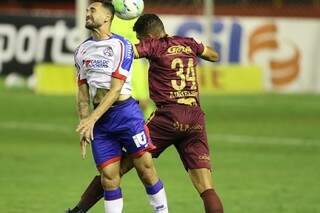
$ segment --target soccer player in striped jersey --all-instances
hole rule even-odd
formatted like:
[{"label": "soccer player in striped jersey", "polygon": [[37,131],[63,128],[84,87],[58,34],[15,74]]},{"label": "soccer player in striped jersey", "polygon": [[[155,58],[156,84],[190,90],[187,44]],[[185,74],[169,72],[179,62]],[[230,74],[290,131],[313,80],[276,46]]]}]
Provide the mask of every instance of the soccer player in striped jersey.
[{"label": "soccer player in striped jersey", "polygon": [[[150,140],[147,128],[144,124],[143,115],[137,102],[131,96],[131,78],[130,70],[133,59],[133,53],[132,44],[127,40],[120,36],[110,32],[110,28],[114,13],[114,9],[112,4],[108,2],[94,2],[87,7],[86,16],[86,27],[92,32],[92,37],[88,39],[79,46],[75,53],[75,63],[78,70],[78,83],[79,87],[78,96],[78,110],[81,121],[77,129],[81,136],[80,142],[82,155],[85,156],[86,148],[87,143],[91,143],[94,159],[97,166],[101,174],[101,184],[103,191],[105,202],[105,212],[110,213],[121,213],[123,208],[123,201],[120,186],[120,161],[123,156],[123,149],[125,149],[146,189],[151,205],[154,211],[164,213],[168,212],[166,197],[163,185],[156,173],[149,151],[154,148]],[[94,110],[90,114],[89,105],[90,99],[94,106]]]},{"label": "soccer player in striped jersey", "polygon": [[[174,145],[193,184],[203,201],[204,207],[206,213],[223,213],[223,207],[219,197],[214,188],[212,183],[211,166],[211,161],[207,139],[204,114],[200,106],[197,76],[196,71],[198,57],[213,62],[218,60],[218,54],[211,48],[192,38],[177,36],[167,36],[162,22],[158,16],[154,14],[144,14],[138,18],[133,28],[136,33],[140,43],[134,46],[135,57],[139,58],[143,57],[149,59],[150,67],[148,73],[150,97],[155,102],[157,109],[147,124],[150,130],[150,135],[157,148],[150,151],[154,157],[158,157],[169,146]],[[84,194],[83,198],[87,198],[91,196],[93,202],[85,203],[86,199],[82,199],[78,205],[83,206],[88,210],[88,206],[94,205],[94,198],[98,199],[99,190],[100,186],[93,180]],[[125,163],[123,165],[129,165]]]}]

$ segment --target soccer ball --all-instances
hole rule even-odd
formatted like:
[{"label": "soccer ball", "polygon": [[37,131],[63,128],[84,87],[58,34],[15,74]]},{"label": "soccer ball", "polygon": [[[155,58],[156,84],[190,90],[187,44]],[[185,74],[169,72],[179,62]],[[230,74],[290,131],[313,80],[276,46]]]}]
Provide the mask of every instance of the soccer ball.
[{"label": "soccer ball", "polygon": [[115,14],[121,19],[128,20],[133,19],[141,15],[143,11],[144,7],[144,1],[142,0],[112,0],[112,3],[115,9]]}]

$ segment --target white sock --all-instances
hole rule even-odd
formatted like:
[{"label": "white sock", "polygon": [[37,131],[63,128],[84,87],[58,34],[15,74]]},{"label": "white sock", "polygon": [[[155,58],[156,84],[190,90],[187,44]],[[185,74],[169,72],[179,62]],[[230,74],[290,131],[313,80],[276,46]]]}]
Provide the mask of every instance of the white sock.
[{"label": "white sock", "polygon": [[119,198],[121,199],[111,200],[105,200],[104,203],[105,209],[105,213],[122,213],[123,205],[123,198]]},{"label": "white sock", "polygon": [[155,213],[168,213],[168,208],[166,195],[162,182],[159,180],[157,183],[152,186],[147,186],[146,189],[149,199],[150,204],[152,207]]},{"label": "white sock", "polygon": [[104,199],[105,199],[104,203],[105,209],[105,213],[122,213],[123,206],[123,202],[122,193],[120,188],[117,188],[117,189],[109,191],[104,191]]}]

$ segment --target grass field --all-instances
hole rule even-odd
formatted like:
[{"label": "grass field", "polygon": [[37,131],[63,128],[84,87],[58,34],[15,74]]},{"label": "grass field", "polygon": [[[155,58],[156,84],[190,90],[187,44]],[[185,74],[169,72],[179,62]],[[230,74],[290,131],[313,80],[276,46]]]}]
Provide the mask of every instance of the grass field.
[{"label": "grass field", "polygon": [[[223,201],[226,213],[313,213],[320,212],[320,96],[312,95],[281,95],[270,94],[266,95],[201,97],[203,108],[206,113],[207,128],[214,167],[214,181]],[[88,182],[97,173],[91,155],[81,161],[78,144],[78,137],[75,131],[77,120],[74,97],[55,97],[37,96],[29,92],[24,92],[20,90],[10,91],[0,87],[0,162],[1,166],[0,177],[0,213],[31,213],[35,212],[56,213],[61,212],[75,203]],[[155,161],[158,171],[165,184],[171,213],[203,213],[201,200],[193,188],[174,149],[170,149]],[[122,185],[125,205],[124,213],[144,213],[151,212],[142,186],[136,177],[136,173],[132,171],[124,177]],[[100,201],[91,212],[95,213],[103,212],[103,205]]]}]

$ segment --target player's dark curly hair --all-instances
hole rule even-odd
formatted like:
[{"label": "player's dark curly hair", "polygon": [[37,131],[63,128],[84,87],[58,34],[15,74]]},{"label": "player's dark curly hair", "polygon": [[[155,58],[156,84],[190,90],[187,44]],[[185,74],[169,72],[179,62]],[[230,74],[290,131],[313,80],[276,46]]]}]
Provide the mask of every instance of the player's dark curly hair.
[{"label": "player's dark curly hair", "polygon": [[148,35],[149,33],[153,33],[157,34],[162,32],[164,31],[164,27],[163,23],[159,17],[155,14],[144,14],[138,18],[133,27],[133,31],[140,35]]}]

